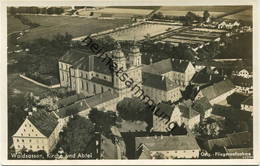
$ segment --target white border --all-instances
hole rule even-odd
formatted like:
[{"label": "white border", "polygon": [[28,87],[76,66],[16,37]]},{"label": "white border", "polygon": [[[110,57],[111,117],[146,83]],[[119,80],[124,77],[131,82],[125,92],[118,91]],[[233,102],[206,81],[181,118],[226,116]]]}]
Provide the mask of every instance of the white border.
[{"label": "white border", "polygon": [[[259,164],[259,117],[259,113],[257,108],[259,108],[259,87],[256,85],[259,85],[259,67],[257,62],[260,62],[259,54],[260,50],[259,45],[259,28],[259,13],[260,10],[259,5],[259,0],[215,0],[214,2],[211,0],[170,0],[166,1],[152,0],[90,0],[83,1],[71,0],[44,0],[46,1],[38,0],[31,1],[27,0],[14,1],[16,0],[2,0],[0,9],[1,15],[0,37],[1,37],[0,43],[1,45],[0,75],[2,80],[0,82],[0,90],[1,94],[0,101],[0,109],[3,113],[0,119],[1,123],[0,136],[0,164],[5,164],[12,165],[16,164],[23,165],[37,165],[41,164],[44,165],[48,164],[57,165],[81,165],[85,164],[90,165],[142,165],[193,165],[233,165],[246,165]],[[234,160],[230,159],[222,160],[218,159],[204,160],[188,159],[190,160],[53,160],[7,160],[7,94],[7,25],[6,7],[9,6],[72,6],[74,5],[105,6],[129,6],[127,5],[136,6],[200,6],[223,5],[253,5],[253,49],[253,61],[254,69],[253,67],[254,77],[254,121],[254,159],[242,159]]]}]

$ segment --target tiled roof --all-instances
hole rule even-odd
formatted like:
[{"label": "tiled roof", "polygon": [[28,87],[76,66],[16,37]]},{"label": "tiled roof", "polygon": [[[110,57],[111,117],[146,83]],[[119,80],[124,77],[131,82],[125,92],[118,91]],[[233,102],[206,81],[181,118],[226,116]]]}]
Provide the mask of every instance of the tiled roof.
[{"label": "tiled roof", "polygon": [[60,117],[58,118],[64,118],[76,113],[80,112],[89,108],[87,103],[86,103],[84,99],[80,101],[78,101],[70,105],[68,105],[64,107],[58,109],[54,112]]},{"label": "tiled roof", "polygon": [[84,98],[84,95],[78,94],[74,95],[58,100],[58,108],[66,106],[74,103],[79,100]]},{"label": "tiled roof", "polygon": [[[112,72],[111,71],[109,68],[110,64],[106,64],[108,63],[108,60],[102,61],[104,59],[97,57],[99,56],[92,55],[94,54],[87,50],[75,49],[71,49],[65,53],[65,55],[60,58],[59,61],[73,65],[74,68],[77,68],[86,71],[93,71],[104,74],[111,75]],[[113,61],[109,62],[112,63],[112,62]]]},{"label": "tiled roof", "polygon": [[237,133],[227,134],[227,136],[223,138],[212,139],[208,140],[208,146],[211,151],[214,146],[227,147],[240,147],[245,145],[250,146],[252,146],[252,134],[249,132],[239,132]]},{"label": "tiled roof", "polygon": [[149,149],[144,145],[145,146],[141,146],[137,151],[136,154],[136,158],[139,159],[152,159],[151,153]]},{"label": "tiled roof", "polygon": [[192,118],[199,115],[199,113],[194,110],[194,109],[190,107],[186,107],[182,105],[179,105],[180,110],[182,114],[182,117],[189,119],[193,119]]},{"label": "tiled roof", "polygon": [[33,111],[31,116],[30,114],[28,117],[28,119],[41,133],[47,137],[49,137],[52,133],[58,124],[58,120],[55,115],[44,110],[38,110],[34,112]]},{"label": "tiled roof", "polygon": [[244,144],[248,145],[252,145],[253,141],[252,143],[252,138],[253,136],[251,132],[245,131],[244,132],[240,132],[229,134],[227,134],[227,136],[230,140],[233,146],[234,145],[244,145]]},{"label": "tiled roof", "polygon": [[90,54],[87,50],[73,49],[72,49],[68,51],[59,59],[59,61],[70,64],[74,64],[74,63],[78,62],[79,58],[80,59],[84,60],[83,59],[88,57]]},{"label": "tiled roof", "polygon": [[202,113],[210,109],[211,107],[212,109],[212,106],[209,101],[206,97],[204,97],[200,99],[195,101],[192,107],[198,112]]},{"label": "tiled roof", "polygon": [[158,62],[148,65],[144,66],[143,68],[143,72],[153,73],[158,74],[163,74],[171,71],[175,71],[184,73],[186,70],[189,64],[189,61],[173,59],[169,58],[168,59],[162,60]]},{"label": "tiled roof", "polygon": [[253,95],[250,96],[241,103],[241,104],[253,106]]},{"label": "tiled roof", "polygon": [[161,136],[137,137],[135,138],[136,146],[136,150],[140,145],[144,144],[150,151],[164,151],[173,150],[171,151],[178,150],[199,150],[200,148],[197,143],[196,139],[192,136],[182,135],[178,135],[180,136]]},{"label": "tiled roof", "polygon": [[208,98],[208,100],[211,100],[231,90],[235,88],[235,87],[230,80],[224,80],[222,81],[221,81],[205,88],[203,89],[201,89],[201,91],[203,95],[204,96]]},{"label": "tiled roof", "polygon": [[226,137],[222,138],[212,139],[208,140],[208,142],[207,142],[209,150],[212,150],[214,146],[225,147],[232,145],[231,141]]},{"label": "tiled roof", "polygon": [[106,91],[106,92],[98,94],[89,98],[86,98],[85,100],[88,104],[90,107],[94,107],[98,105],[99,104],[106,102],[110,100],[112,100],[118,97],[119,96],[115,93],[110,92],[112,91]]},{"label": "tiled roof", "polygon": [[[161,103],[157,105],[156,110],[156,114],[154,115],[166,115],[170,118],[172,115],[172,113],[174,109],[174,107],[168,104],[164,103]],[[159,116],[162,118],[167,118],[164,116]]]},{"label": "tiled roof", "polygon": [[159,75],[148,73],[143,72],[142,74],[143,80],[143,85],[157,89],[167,91],[174,89],[178,87],[178,85],[177,85],[166,77],[164,77]]}]

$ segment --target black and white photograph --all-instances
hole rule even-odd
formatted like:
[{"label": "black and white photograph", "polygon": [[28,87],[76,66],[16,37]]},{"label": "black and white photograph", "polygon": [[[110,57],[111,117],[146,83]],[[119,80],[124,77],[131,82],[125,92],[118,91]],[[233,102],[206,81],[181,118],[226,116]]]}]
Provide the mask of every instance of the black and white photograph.
[{"label": "black and white photograph", "polygon": [[253,58],[253,33],[254,28],[253,13],[253,5],[204,5],[198,2],[200,6],[186,5],[140,6],[130,5],[83,5],[79,4],[72,6],[64,5],[10,5],[6,7],[7,51],[7,102],[6,119],[6,128],[7,160],[138,160],[176,161],[185,159],[200,160],[232,159],[249,160],[256,159],[254,139],[259,140],[254,134],[255,120],[254,93],[253,83],[255,68]]}]

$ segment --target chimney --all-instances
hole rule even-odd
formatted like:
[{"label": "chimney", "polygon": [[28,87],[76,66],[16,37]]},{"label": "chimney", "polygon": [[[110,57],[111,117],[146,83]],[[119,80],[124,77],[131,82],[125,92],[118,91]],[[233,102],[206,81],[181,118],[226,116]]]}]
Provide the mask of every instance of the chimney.
[{"label": "chimney", "polygon": [[212,78],[212,74],[211,73],[209,79],[211,82]]},{"label": "chimney", "polygon": [[157,135],[156,134],[154,138],[157,139]]},{"label": "chimney", "polygon": [[28,115],[31,116],[32,116],[32,112],[28,112]]},{"label": "chimney", "polygon": [[163,139],[163,135],[161,135],[161,139]]}]

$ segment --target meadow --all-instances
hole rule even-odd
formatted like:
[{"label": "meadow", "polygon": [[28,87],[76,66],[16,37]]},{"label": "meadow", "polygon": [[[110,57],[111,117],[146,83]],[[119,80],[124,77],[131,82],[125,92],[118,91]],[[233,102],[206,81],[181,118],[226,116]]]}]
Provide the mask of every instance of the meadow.
[{"label": "meadow", "polygon": [[250,9],[243,11],[235,14],[224,17],[226,19],[238,19],[240,20],[252,22],[253,16],[252,10]]},{"label": "meadow", "polygon": [[14,17],[15,16],[8,15],[7,18],[7,30],[8,34],[14,33],[15,32],[22,31],[29,28],[29,26],[22,24],[20,20]]},{"label": "meadow", "polygon": [[125,19],[105,20],[92,19],[80,17],[64,16],[46,16],[26,15],[28,16],[24,16],[29,19],[34,23],[40,24],[40,26],[36,28],[31,29],[29,33],[27,33],[23,36],[21,40],[24,41],[29,41],[38,38],[45,38],[49,39],[53,38],[53,36],[59,33],[61,34],[65,34],[67,32],[73,36],[74,37],[76,37],[93,33],[110,29],[130,23],[130,21]]},{"label": "meadow", "polygon": [[162,12],[165,15],[178,16],[182,16],[186,15],[186,13],[190,11],[200,16],[203,16],[203,12],[206,10],[208,10],[210,14],[211,15],[215,17],[220,15],[244,8],[244,6],[162,6],[158,12]]}]

